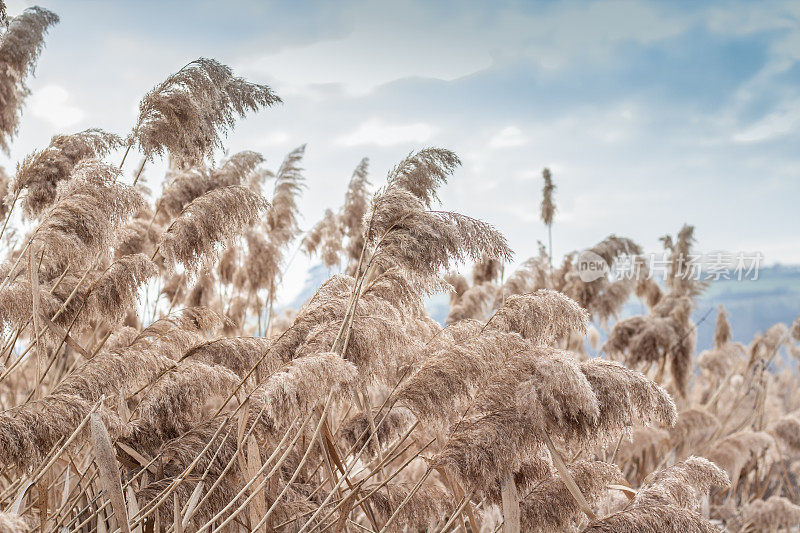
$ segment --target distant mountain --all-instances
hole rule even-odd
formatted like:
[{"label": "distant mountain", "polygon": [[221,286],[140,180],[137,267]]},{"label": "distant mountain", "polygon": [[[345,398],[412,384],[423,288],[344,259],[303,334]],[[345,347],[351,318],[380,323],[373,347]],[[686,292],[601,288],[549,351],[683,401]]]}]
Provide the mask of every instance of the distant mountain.
[{"label": "distant mountain", "polygon": [[[698,301],[692,318],[697,325],[698,340],[697,345],[698,352],[713,345],[713,335],[718,304],[722,304],[728,312],[734,340],[747,344],[758,332],[763,332],[775,323],[782,322],[788,325],[800,314],[800,266],[775,265],[770,267],[760,267],[756,280],[721,280],[713,282]],[[442,324],[449,311],[449,297],[445,295],[436,295],[428,301],[428,310],[432,317]],[[645,313],[647,309],[638,299],[632,298],[623,310],[620,319]],[[605,339],[605,333],[601,331],[601,338]]]},{"label": "distant mountain", "polygon": [[699,301],[693,316],[696,323],[708,312],[708,317],[697,326],[698,336],[698,349],[704,349],[712,344],[717,305],[722,304],[728,312],[734,340],[746,343],[750,342],[756,333],[763,332],[775,323],[782,322],[788,325],[800,314],[800,266],[776,265],[759,269],[757,280],[721,280],[713,283]]},{"label": "distant mountain", "polygon": [[[763,332],[775,323],[782,322],[788,325],[800,314],[800,266],[775,265],[768,267],[761,267],[756,280],[721,280],[713,282],[698,301],[693,316],[698,332],[698,352],[712,346],[717,306],[721,303],[728,311],[734,340],[748,344],[756,333]],[[322,265],[317,265],[309,270],[305,287],[289,307],[298,309],[332,273]],[[430,316],[443,324],[449,310],[449,295],[437,294],[429,299],[427,305]],[[632,299],[625,307],[620,319],[640,314],[648,310],[636,299]]]}]

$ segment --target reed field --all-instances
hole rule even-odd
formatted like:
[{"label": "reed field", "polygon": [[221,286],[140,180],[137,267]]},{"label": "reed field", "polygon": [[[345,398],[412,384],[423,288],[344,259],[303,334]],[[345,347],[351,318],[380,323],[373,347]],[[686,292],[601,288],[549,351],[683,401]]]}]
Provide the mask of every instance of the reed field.
[{"label": "reed field", "polygon": [[[401,154],[392,169],[370,169],[365,158],[341,182],[347,193],[309,229],[299,227],[298,199],[315,181],[303,173],[304,145],[288,153],[278,168],[267,168],[262,155],[251,150],[220,157],[226,137],[239,119],[282,103],[274,90],[239,77],[214,59],[200,58],[176,70],[141,98],[137,122],[122,136],[98,128],[58,136],[1,174],[0,351],[0,531],[170,532],[249,531],[316,533],[321,531],[624,532],[798,531],[800,512],[800,388],[794,358],[800,359],[800,322],[777,324],[745,345],[734,341],[725,308],[719,307],[713,346],[697,346],[692,311],[708,283],[686,274],[696,230],[688,224],[662,240],[670,263],[664,280],[650,275],[640,244],[616,234],[585,246],[609,265],[629,260],[634,275],[583,280],[574,254],[553,258],[551,237],[533,258],[513,258],[511,244],[492,225],[441,205],[438,195],[462,161],[444,147]],[[2,23],[0,42],[0,145],[8,152],[23,116],[28,80],[58,15],[34,6]],[[322,262],[333,274],[300,309],[278,308],[275,295],[296,250]],[[547,236],[558,221],[558,175],[542,170],[542,194],[530,203],[542,216],[536,234]],[[169,166],[158,194],[150,191],[141,179],[148,165],[163,158]],[[432,320],[425,305],[432,293],[451,297],[445,325]],[[643,302],[644,315],[620,318],[621,308],[634,297]]]}]

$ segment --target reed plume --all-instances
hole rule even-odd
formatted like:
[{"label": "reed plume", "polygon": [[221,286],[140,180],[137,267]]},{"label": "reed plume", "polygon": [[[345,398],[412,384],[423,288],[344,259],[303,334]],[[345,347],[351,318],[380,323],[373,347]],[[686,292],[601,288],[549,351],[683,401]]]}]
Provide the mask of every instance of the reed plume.
[{"label": "reed plume", "polygon": [[134,188],[115,181],[119,173],[118,169],[93,158],[82,161],[75,166],[71,178],[58,184],[56,201],[42,216],[42,222],[34,234],[35,249],[40,249],[46,258],[42,263],[42,274],[51,279],[62,273],[68,264],[79,269],[89,265],[98,254],[102,257],[108,254],[114,239],[114,228],[123,224],[143,205],[144,199]]},{"label": "reed plume", "polygon": [[357,372],[354,365],[335,354],[323,353],[302,357],[294,360],[284,369],[272,375],[253,395],[251,410],[256,413],[263,411],[264,415],[276,425],[299,416],[303,416],[321,401],[331,391],[339,398],[347,398],[355,392]]},{"label": "reed plume", "polygon": [[[7,533],[26,533],[34,528],[30,527],[24,518],[13,513],[7,512],[0,512],[0,530],[1,530]],[[1,9],[5,9],[4,3]],[[5,18],[5,13],[3,13],[3,18]]]},{"label": "reed plume", "polygon": [[669,437],[676,452],[679,458],[695,450],[699,450],[706,443],[721,429],[721,424],[717,417],[701,408],[693,408],[680,412],[677,422],[670,430]]},{"label": "reed plume", "polygon": [[241,186],[230,186],[212,190],[196,199],[186,206],[180,216],[175,219],[165,231],[159,244],[161,252],[169,265],[173,267],[179,263],[191,271],[195,271],[204,263],[215,259],[220,253],[219,247],[228,239],[240,235],[257,221],[259,216],[267,209],[269,203],[249,189]]},{"label": "reed plume", "polygon": [[702,500],[711,487],[726,488],[730,486],[730,481],[726,473],[713,463],[702,457],[690,457],[657,473],[647,485],[638,491],[631,505],[644,507],[664,505],[674,505],[700,513]]},{"label": "reed plume", "polygon": [[248,250],[244,263],[248,288],[254,292],[263,289],[269,289],[268,304],[270,316],[275,297],[275,287],[277,286],[283,265],[283,256],[288,245],[299,233],[297,206],[298,196],[305,186],[300,165],[306,149],[304,144],[287,155],[275,176],[275,182],[271,208],[263,222],[263,228],[252,228],[246,235]]},{"label": "reed plume", "polygon": [[196,344],[183,354],[182,358],[200,361],[214,365],[221,365],[232,371],[240,378],[245,378],[251,370],[255,369],[254,375],[257,382],[262,380],[289,361],[266,356],[271,353],[272,340],[261,337],[224,337]]},{"label": "reed plume", "polygon": [[[585,516],[570,494],[563,480],[559,477],[553,477],[536,484],[521,501],[521,512],[523,531],[534,533],[544,533],[556,531],[576,531],[580,525],[586,521]],[[570,466],[570,471],[581,493],[585,495],[590,506],[596,506],[607,491],[607,484],[618,483],[623,477],[617,466],[598,461],[590,462],[577,462]]]},{"label": "reed plume", "polygon": [[275,176],[275,183],[272,201],[272,208],[267,215],[266,219],[267,231],[270,237],[276,247],[282,247],[289,243],[299,232],[297,206],[297,199],[304,186],[304,179],[300,165],[305,153],[306,146],[302,145],[291,152],[286,156]]},{"label": "reed plume", "polygon": [[12,199],[25,192],[22,205],[24,213],[29,216],[36,216],[54,202],[59,182],[69,179],[75,166],[81,161],[87,159],[99,159],[122,144],[122,139],[115,135],[99,129],[90,129],[71,135],[54,135],[48,147],[40,151],[36,151],[26,157],[17,167],[17,172],[8,193]]},{"label": "reed plume", "polygon": [[368,173],[368,158],[363,158],[355,169],[348,185],[343,205],[338,213],[327,208],[322,218],[307,233],[301,242],[301,247],[308,256],[318,254],[324,265],[329,268],[340,264],[343,258],[348,259],[347,273],[353,276],[364,245],[364,235],[363,220],[369,207],[370,199]]},{"label": "reed plume", "polygon": [[[612,317],[616,318],[622,307],[626,304],[635,288],[634,280],[627,276],[623,276],[619,279],[611,280],[607,274],[591,281],[584,281],[576,269],[565,273],[565,285],[561,290],[576,301],[603,324],[607,324]],[[641,247],[630,239],[611,235],[586,251],[599,256],[611,270],[621,257],[636,257],[643,252]]]},{"label": "reed plume", "polygon": [[342,242],[343,234],[343,229],[340,223],[339,217],[331,210],[327,208],[322,219],[314,225],[304,238],[301,244],[302,249],[309,255],[319,254],[324,265],[329,268],[339,264],[340,260],[340,255],[343,250]]},{"label": "reed plume", "polygon": [[677,421],[677,409],[671,396],[661,387],[638,372],[627,368],[618,363],[596,359],[592,359],[581,363],[581,369],[598,399],[600,411],[595,429],[597,439],[609,440],[637,425],[652,425],[671,428]]},{"label": "reed plume", "polygon": [[214,149],[222,147],[222,137],[233,127],[236,117],[244,117],[246,113],[281,102],[268,86],[251,83],[234,76],[230,68],[212,59],[200,58],[185,66],[146,94],[139,104],[139,116],[129,142],[138,144],[148,158],[168,152],[176,161],[187,164],[197,163],[211,155]]},{"label": "reed plume", "polygon": [[728,321],[728,314],[720,303],[718,311],[714,335],[714,341],[716,349],[720,349],[731,341],[732,337],[730,324]]},{"label": "reed plume", "polygon": [[632,507],[608,516],[591,524],[582,533],[718,533],[719,530],[701,515],[692,511],[673,505],[658,505],[650,507]]},{"label": "reed plume", "polygon": [[509,297],[504,304],[489,321],[490,326],[501,331],[516,332],[536,345],[544,346],[549,345],[575,331],[585,335],[588,321],[588,314],[578,304],[562,293],[551,290],[540,290],[534,293]]},{"label": "reed plume", "polygon": [[158,267],[146,256],[142,254],[135,254],[122,257],[110,265],[101,276],[94,281],[87,291],[87,300],[89,308],[97,319],[105,319],[113,323],[121,321],[127,312],[133,308],[140,287],[151,278],[158,274]]},{"label": "reed plume", "polygon": [[11,140],[18,132],[22,106],[25,99],[30,93],[25,79],[34,72],[36,62],[44,46],[44,36],[50,27],[59,21],[59,16],[46,9],[36,6],[25,10],[21,15],[12,18],[5,31],[0,38],[0,100],[0,146],[8,154]]},{"label": "reed plume", "polygon": [[388,490],[379,490],[367,484],[363,490],[371,495],[370,500],[381,522],[385,523],[393,513],[406,498],[410,498],[405,504],[394,522],[399,530],[414,531],[430,530],[435,527],[438,522],[443,522],[454,509],[454,503],[448,492],[441,487],[433,485],[426,485],[412,493],[412,485],[396,483],[388,485]]},{"label": "reed plume", "polygon": [[510,296],[535,292],[539,290],[551,288],[551,280],[549,275],[547,254],[541,251],[539,256],[532,257],[523,262],[505,282],[498,292],[496,300],[497,306],[502,305],[503,299]]},{"label": "reed plume", "polygon": [[178,216],[185,207],[194,200],[212,190],[224,187],[247,184],[247,179],[264,160],[261,154],[250,151],[244,151],[235,154],[226,159],[219,167],[207,169],[203,165],[183,170],[179,169],[174,171],[174,176],[165,187],[159,202],[159,208],[172,217]]},{"label": "reed plume", "polygon": [[[31,401],[5,411],[0,414],[0,463],[25,470],[41,463],[53,447],[67,439],[79,426],[92,410],[92,402],[79,396],[58,392],[54,392],[41,399]],[[125,433],[124,423],[111,411],[102,409],[103,419],[115,434]]]},{"label": "reed plume", "polygon": [[[554,218],[556,207],[553,201],[553,194],[556,188],[552,180],[552,175],[549,169],[545,168],[542,172],[542,176],[544,183],[542,193],[541,211],[540,216],[545,225],[550,226],[552,225]],[[551,257],[552,255],[552,246],[551,248]]]},{"label": "reed plume", "polygon": [[369,162],[368,158],[363,158],[354,171],[347,188],[341,215],[341,222],[344,229],[343,233],[348,238],[347,253],[350,262],[357,262],[364,244],[363,237],[363,220],[369,207],[369,200],[370,196],[369,189],[368,168]]},{"label": "reed plume", "polygon": [[[414,417],[408,409],[401,407],[395,407],[388,411],[378,408],[374,408],[371,413],[360,412],[350,417],[339,431],[341,441],[345,444],[345,449],[356,447],[356,449],[366,446],[368,451],[373,457],[377,455],[377,442],[386,443],[393,438],[397,437],[411,427]],[[369,417],[373,420],[377,431],[373,433]]]},{"label": "reed plume", "polygon": [[136,409],[137,416],[133,421],[131,441],[144,444],[149,449],[154,449],[163,442],[180,436],[203,420],[203,406],[213,398],[227,395],[239,382],[238,376],[228,369],[220,365],[212,365],[194,360],[189,360],[168,371],[148,390],[146,395]]},{"label": "reed plume", "polygon": [[373,198],[365,237],[367,245],[375,247],[372,261],[385,269],[394,267],[422,281],[438,277],[439,272],[447,270],[452,263],[467,260],[479,261],[487,257],[496,259],[509,260],[512,254],[504,237],[489,224],[457,213],[430,210],[432,203],[438,199],[437,189],[461,162],[454,154],[446,150],[430,148],[410,155],[389,173],[386,187]]},{"label": "reed plume", "polygon": [[800,507],[784,497],[772,496],[765,500],[756,500],[746,505],[742,510],[742,519],[745,531],[777,531],[778,527],[782,527],[789,531],[800,521]]},{"label": "reed plume", "polygon": [[774,441],[770,435],[764,432],[757,432],[746,430],[730,435],[716,442],[705,456],[727,472],[733,487],[735,487],[744,470],[750,466],[752,462],[762,458],[767,451],[774,445]]},{"label": "reed plume", "polygon": [[552,259],[553,255],[552,236],[552,226],[556,210],[556,206],[553,200],[553,194],[556,188],[552,180],[552,176],[549,169],[545,168],[542,172],[544,183],[542,191],[542,199],[540,211],[540,215],[542,220],[548,229],[548,234],[549,252],[548,254],[550,270],[552,271]]},{"label": "reed plume", "polygon": [[471,287],[460,296],[455,304],[451,305],[450,311],[445,321],[447,325],[458,321],[471,318],[481,320],[485,319],[490,309],[494,303],[494,297],[497,291],[497,286],[492,283],[481,283]]},{"label": "reed plume", "polygon": [[788,450],[793,454],[800,453],[800,418],[795,412],[781,417],[769,425],[768,431]]}]

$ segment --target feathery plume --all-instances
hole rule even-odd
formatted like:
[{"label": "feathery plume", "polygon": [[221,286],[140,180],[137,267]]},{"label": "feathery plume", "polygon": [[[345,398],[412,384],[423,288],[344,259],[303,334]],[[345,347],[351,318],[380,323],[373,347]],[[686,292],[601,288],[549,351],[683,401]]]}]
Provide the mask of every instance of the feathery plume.
[{"label": "feathery plume", "polygon": [[756,500],[746,505],[742,509],[742,520],[745,526],[745,530],[756,531],[776,531],[780,527],[784,527],[788,531],[800,522],[800,506],[794,504],[786,498],[778,496],[772,496],[766,500]]},{"label": "feathery plume", "polygon": [[266,216],[266,226],[270,239],[276,247],[282,247],[289,243],[291,239],[295,237],[299,231],[297,219],[297,198],[301,190],[305,187],[300,164],[305,153],[306,145],[301,145],[286,156],[275,177],[275,184],[272,202],[272,208]]},{"label": "feathery plume", "polygon": [[721,440],[716,442],[705,455],[710,460],[726,471],[731,481],[733,487],[735,487],[744,468],[753,460],[762,457],[774,443],[772,437],[764,432],[756,432],[745,430],[728,436]]},{"label": "feathery plume", "polygon": [[597,420],[597,426],[594,430],[596,439],[610,439],[626,431],[637,424],[671,427],[675,424],[678,416],[675,403],[666,391],[640,373],[625,367],[618,363],[599,359],[592,359],[581,363],[581,369],[598,399],[600,414]]},{"label": "feathery plume", "polygon": [[503,302],[503,297],[507,298],[511,296],[535,292],[542,289],[546,289],[550,288],[550,279],[547,260],[547,254],[542,251],[538,257],[532,257],[523,262],[505,282],[498,292],[495,305],[500,306]]},{"label": "feathery plume", "polygon": [[72,135],[54,135],[48,147],[40,151],[36,151],[26,157],[17,167],[17,173],[10,186],[9,197],[13,199],[25,191],[22,205],[24,214],[35,217],[55,201],[58,183],[69,179],[76,165],[81,161],[87,159],[99,159],[122,144],[122,140],[118,136],[99,129],[89,129]]},{"label": "feathery plume", "polygon": [[377,442],[386,443],[391,439],[398,436],[410,428],[413,423],[414,418],[411,412],[406,408],[400,406],[394,408],[387,412],[375,407],[370,415],[363,411],[349,417],[337,434],[345,445],[345,449],[354,448],[358,450],[367,445],[367,451],[373,456],[377,455],[377,447],[369,416],[371,416],[377,430]]},{"label": "feathery plume", "polygon": [[771,434],[789,451],[793,454],[800,454],[800,418],[795,412],[781,417],[769,425],[768,432]]},{"label": "feathery plume", "polygon": [[438,199],[437,190],[439,186],[447,182],[447,179],[461,163],[460,159],[452,152],[448,150],[435,148],[427,148],[415,153],[410,154],[391,171],[388,178],[388,187],[402,189],[419,199],[425,208],[430,208]]},{"label": "feathery plume", "polygon": [[281,102],[268,86],[250,83],[241,78],[234,77],[230,68],[212,59],[199,58],[172,75],[145,95],[139,106],[139,117],[129,142],[136,142],[148,158],[167,152],[178,161],[190,164],[199,162],[211,155],[214,149],[222,146],[221,136],[226,134],[233,126],[236,117],[244,117],[246,113]]},{"label": "feathery plume", "polygon": [[229,369],[242,379],[257,365],[258,366],[254,374],[258,383],[269,375],[278,370],[287,361],[264,355],[274,353],[270,351],[274,340],[261,337],[225,337],[208,341],[195,345],[183,355],[183,359],[192,359],[215,365],[221,365]]},{"label": "feathery plume", "polygon": [[458,321],[466,319],[473,319],[484,320],[486,316],[493,304],[497,288],[493,283],[488,282],[472,286],[461,295],[455,303],[451,305],[449,313],[445,320],[446,324],[451,324]]},{"label": "feathery plume", "polygon": [[[393,521],[393,525],[403,531],[430,531],[441,521],[454,511],[454,502],[452,496],[441,487],[430,484],[425,484],[416,491],[405,504],[398,515]],[[373,485],[366,485],[362,490],[370,495],[370,503],[382,524],[384,524],[411,492],[412,484],[392,483],[385,489],[377,490]]]},{"label": "feathery plume", "polygon": [[582,533],[719,533],[718,529],[698,513],[673,505],[659,505],[650,507],[631,507],[620,512],[615,513],[589,525]]},{"label": "feathery plume", "polygon": [[347,188],[341,215],[341,222],[344,234],[348,237],[347,253],[351,262],[358,261],[364,244],[363,237],[363,220],[369,207],[369,193],[368,166],[369,162],[368,158],[363,158],[354,171]]},{"label": "feathery plume", "polygon": [[716,349],[720,349],[731,341],[731,328],[727,318],[728,314],[721,303],[718,308],[716,324],[714,334],[714,341]]},{"label": "feathery plume", "polygon": [[172,217],[178,216],[186,205],[209,191],[219,188],[245,184],[248,177],[264,159],[261,154],[250,151],[244,151],[235,154],[228,158],[217,168],[207,169],[199,167],[176,171],[174,177],[165,187],[159,202],[159,206],[164,212]]},{"label": "feathery plume", "polygon": [[133,421],[132,441],[146,444],[150,450],[165,441],[180,436],[202,420],[204,404],[211,398],[228,395],[239,382],[238,376],[223,366],[211,365],[195,360],[189,360],[172,369],[162,376],[158,380],[149,390],[137,408],[138,417]]},{"label": "feathery plume", "polygon": [[651,274],[645,258],[638,255],[634,260],[633,278],[636,280],[635,291],[636,296],[644,301],[649,308],[653,308],[661,300],[663,293],[660,286],[653,278]]},{"label": "feathery plume", "polygon": [[298,416],[303,416],[326,397],[332,390],[337,398],[343,398],[354,395],[357,375],[357,370],[355,366],[338,355],[331,353],[321,353],[298,358],[291,362],[285,369],[270,376],[265,383],[255,391],[251,398],[251,412],[258,413],[263,410],[265,417],[278,427]]},{"label": "feathery plume", "polygon": [[542,175],[544,182],[542,193],[541,214],[541,218],[545,225],[551,226],[553,222],[556,209],[556,207],[553,201],[553,194],[556,188],[552,180],[550,169],[546,168],[542,171]]},{"label": "feathery plume", "polygon": [[679,458],[687,454],[705,444],[720,428],[721,424],[715,416],[700,408],[691,408],[680,413],[677,421],[674,426],[670,430],[670,440]]},{"label": "feathery plume", "polygon": [[224,322],[224,318],[209,309],[201,308],[192,308],[173,313],[154,322],[135,336],[126,346],[104,350],[85,362],[67,376],[54,388],[53,393],[72,395],[91,401],[98,401],[103,395],[110,396],[120,393],[125,386],[129,392],[143,387],[165,370],[174,366],[174,359],[181,355],[191,346],[205,340],[204,336],[219,330]]},{"label": "feathery plume", "polygon": [[[575,531],[581,523],[585,521],[585,516],[571,495],[561,477],[556,476],[536,484],[530,492],[520,502],[523,531],[534,533],[546,533],[558,531]],[[590,506],[596,506],[607,490],[607,484],[618,483],[623,477],[617,466],[599,461],[587,462],[570,465],[569,470],[581,492],[586,498]]]},{"label": "feathery plume", "polygon": [[452,288],[450,295],[450,306],[452,307],[470,287],[469,281],[461,274],[452,270],[443,276],[443,280],[447,282]]},{"label": "feathery plume", "polygon": [[[28,402],[0,413],[0,463],[25,469],[41,462],[49,451],[61,440],[70,436],[92,410],[92,403],[78,396],[55,392],[41,399]],[[115,415],[106,409],[100,410],[106,423],[115,434],[121,434],[125,431],[122,423]]]},{"label": "feathery plume", "polygon": [[[390,179],[390,185],[373,199],[371,214],[366,240],[367,244],[379,247],[375,252],[375,261],[386,269],[395,267],[421,280],[432,279],[455,263],[470,260],[477,261],[487,257],[510,261],[511,252],[504,237],[492,226],[479,220],[452,212],[426,210],[426,203],[408,190],[397,185],[408,180],[398,178],[394,180]],[[437,183],[433,177],[420,178],[420,183],[408,184],[413,188],[419,188],[429,181]],[[435,194],[433,190],[426,192],[420,188],[420,194]],[[434,176],[443,175],[442,169],[438,169]]]},{"label": "feathery plume", "polygon": [[26,77],[33,73],[36,61],[44,46],[44,35],[50,27],[59,21],[59,16],[46,9],[35,6],[25,10],[22,14],[12,19],[5,32],[0,37],[0,110],[0,146],[5,152],[9,152],[11,139],[18,131],[23,102],[30,92],[25,82]]},{"label": "feathery plume", "polygon": [[196,271],[202,262],[214,258],[220,253],[218,247],[227,240],[242,233],[256,222],[263,211],[267,209],[269,203],[249,189],[241,186],[231,186],[212,190],[191,202],[165,231],[161,238],[160,249],[168,265],[175,266],[178,262],[191,271]]},{"label": "feathery plume", "polygon": [[[18,515],[8,512],[0,512],[0,531],[7,533],[26,533],[35,528],[30,527],[24,518]],[[3,9],[6,7],[3,4]]]},{"label": "feathery plume", "polygon": [[140,287],[158,273],[158,268],[148,257],[142,254],[125,256],[112,263],[100,277],[94,281],[87,291],[87,300],[89,308],[95,317],[108,320],[112,323],[119,322],[134,305]]},{"label": "feathery plume", "polygon": [[325,213],[322,219],[316,223],[303,239],[301,243],[301,247],[306,254],[310,256],[319,252],[320,257],[324,265],[329,268],[339,264],[340,258],[340,254],[342,250],[343,229],[336,214],[331,209],[326,209]]},{"label": "feathery plume", "polygon": [[475,263],[473,267],[472,276],[473,285],[478,285],[484,283],[493,283],[497,281],[500,275],[502,266],[500,262],[496,259],[490,258],[487,257]]},{"label": "feathery plume", "polygon": [[690,457],[684,460],[656,473],[647,485],[639,489],[631,505],[646,508],[651,506],[668,505],[674,505],[697,512],[701,511],[702,500],[712,486],[726,488],[730,486],[730,481],[726,473],[707,459],[700,457]]},{"label": "feathery plume", "polygon": [[615,324],[608,339],[602,349],[605,353],[625,355],[625,363],[634,368],[641,364],[651,364],[669,360],[671,375],[679,392],[685,395],[696,341],[696,330],[690,319],[692,301],[689,296],[682,296],[671,293],[660,301],[652,310],[649,316],[635,316],[621,321]]},{"label": "feathery plume", "polygon": [[575,302],[560,292],[549,290],[539,290],[534,293],[512,296],[506,299],[505,303],[490,320],[487,326],[502,331],[518,333],[524,338],[536,345],[544,346],[549,345],[575,331],[581,335],[585,334],[589,318],[587,313]]},{"label": "feathery plume", "polygon": [[60,182],[55,202],[44,214],[42,223],[34,235],[34,240],[37,244],[36,249],[42,250],[45,256],[40,272],[50,272],[44,276],[52,278],[62,273],[68,264],[78,269],[88,265],[97,254],[108,254],[114,235],[114,228],[121,225],[135,213],[145,203],[141,194],[131,187],[115,181],[119,173],[118,169],[94,159],[87,159],[77,164],[70,179]]},{"label": "feathery plume", "polygon": [[519,335],[486,330],[481,334],[482,324],[472,320],[464,320],[446,328],[436,343],[425,350],[421,364],[398,388],[396,395],[399,401],[411,409],[418,418],[446,423],[463,412],[458,408],[470,398],[492,372],[504,363],[505,359],[516,352],[529,350],[530,346]]},{"label": "feathery plume", "polygon": [[247,233],[248,252],[244,262],[244,269],[249,289],[254,292],[260,289],[270,289],[269,297],[269,307],[274,302],[276,285],[279,281],[285,248],[299,232],[297,217],[297,198],[304,185],[304,179],[299,166],[305,151],[305,144],[288,153],[276,175],[272,205],[265,218],[263,231],[254,229]]}]

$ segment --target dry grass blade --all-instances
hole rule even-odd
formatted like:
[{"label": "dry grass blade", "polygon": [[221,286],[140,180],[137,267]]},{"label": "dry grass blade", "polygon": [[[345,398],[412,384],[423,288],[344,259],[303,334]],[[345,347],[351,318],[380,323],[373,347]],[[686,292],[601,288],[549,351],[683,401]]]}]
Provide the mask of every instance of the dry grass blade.
[{"label": "dry grass blade", "polygon": [[118,527],[125,533],[130,533],[127,508],[120,479],[120,474],[111,439],[101,417],[96,413],[92,413],[90,424],[93,448],[97,465],[99,470],[102,487],[110,501]]}]

